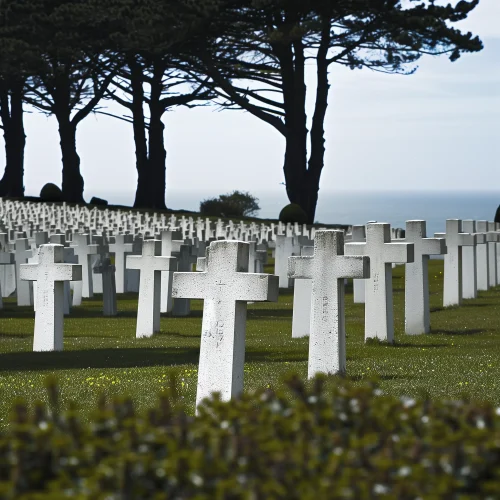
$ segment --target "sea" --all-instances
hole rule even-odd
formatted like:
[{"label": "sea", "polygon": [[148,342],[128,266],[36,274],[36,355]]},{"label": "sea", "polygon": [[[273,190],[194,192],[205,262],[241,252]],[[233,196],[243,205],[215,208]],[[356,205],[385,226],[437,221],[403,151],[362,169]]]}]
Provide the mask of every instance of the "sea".
[{"label": "sea", "polygon": [[[493,220],[497,209],[500,204],[500,189],[496,191],[350,191],[320,191],[315,220],[320,223],[331,224],[364,224],[369,221],[388,222],[394,227],[405,228],[405,221],[418,219],[427,221],[427,235],[431,236],[437,232],[445,232],[445,219],[458,219]],[[198,211],[200,201],[213,195],[197,191],[168,189],[166,199],[168,208]],[[259,200],[260,210],[256,216],[263,218],[277,218],[281,209],[288,201],[284,192],[252,192]],[[108,198],[111,203],[131,204],[130,196],[116,196],[111,194]]]}]

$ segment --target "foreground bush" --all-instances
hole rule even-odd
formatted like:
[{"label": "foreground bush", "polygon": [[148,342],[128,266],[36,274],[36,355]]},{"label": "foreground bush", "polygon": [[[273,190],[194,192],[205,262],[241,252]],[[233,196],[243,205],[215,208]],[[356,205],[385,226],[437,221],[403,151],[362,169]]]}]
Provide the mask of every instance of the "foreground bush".
[{"label": "foreground bush", "polygon": [[94,498],[119,499],[187,498],[206,499],[372,499],[439,499],[500,498],[500,419],[498,410],[488,404],[402,400],[382,395],[373,383],[358,388],[347,382],[335,379],[336,388],[325,390],[324,378],[317,378],[307,387],[295,377],[286,382],[292,395],[265,391],[225,404],[215,398],[207,402],[197,418],[186,416],[175,392],[175,382],[169,392],[160,396],[158,406],[141,415],[136,415],[131,401],[126,399],[108,403],[101,399],[91,424],[82,423],[73,404],[64,414],[59,411],[55,385],[49,387],[50,409],[37,403],[31,415],[23,402],[15,405],[11,426],[0,436],[0,497],[22,499]]}]

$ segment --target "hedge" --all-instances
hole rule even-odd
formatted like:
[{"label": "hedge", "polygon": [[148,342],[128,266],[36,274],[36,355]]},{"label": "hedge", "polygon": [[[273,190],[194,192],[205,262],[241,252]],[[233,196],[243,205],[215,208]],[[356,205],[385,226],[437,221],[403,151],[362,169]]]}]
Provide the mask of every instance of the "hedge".
[{"label": "hedge", "polygon": [[13,408],[11,423],[0,435],[0,498],[11,499],[179,499],[399,499],[500,499],[500,411],[490,404],[465,401],[418,401],[384,395],[373,382],[356,385],[346,379],[318,377],[306,385],[293,375],[286,382],[288,392],[265,390],[225,403],[214,397],[203,405],[197,417],[187,416],[175,389],[176,381],[172,379],[169,391],[160,395],[157,406],[138,416],[131,399],[123,398],[109,402],[102,396],[90,422],[81,422],[75,403],[61,412],[57,385],[52,379],[48,385],[50,405],[35,403],[32,408],[20,401]]}]

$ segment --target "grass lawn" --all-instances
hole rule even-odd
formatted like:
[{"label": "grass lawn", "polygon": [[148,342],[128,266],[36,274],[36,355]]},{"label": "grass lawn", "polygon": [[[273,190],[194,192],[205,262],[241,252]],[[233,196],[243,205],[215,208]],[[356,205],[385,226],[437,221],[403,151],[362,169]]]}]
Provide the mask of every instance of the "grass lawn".
[{"label": "grass lawn", "polygon": [[[55,374],[60,382],[63,399],[76,401],[86,414],[91,410],[100,393],[131,395],[140,409],[151,405],[167,382],[170,370],[178,370],[181,394],[194,412],[202,312],[202,301],[192,301],[192,314],[187,318],[161,317],[161,332],[150,339],[135,339],[136,295],[128,294],[120,297],[118,305],[119,315],[114,318],[103,318],[99,298],[84,301],[83,307],[74,308],[65,322],[64,353],[31,353],[34,322],[34,314],[31,308],[17,307],[13,298],[6,299],[0,314],[0,426],[5,425],[13,401],[19,397],[32,401],[45,399],[44,382],[48,374]],[[416,397],[426,395],[453,398],[464,396],[500,404],[500,328],[500,287],[481,294],[478,299],[465,302],[460,308],[442,309],[443,261],[435,260],[430,263],[431,309],[432,335],[408,336],[404,334],[404,265],[394,269],[394,312],[396,341],[394,345],[364,344],[364,306],[352,303],[352,286],[348,287],[346,299],[347,375],[357,381],[377,375],[383,390],[389,393]],[[251,389],[263,386],[276,386],[286,372],[295,371],[305,378],[307,373],[308,339],[291,339],[291,329],[293,290],[281,292],[278,303],[265,303],[248,305],[245,375],[245,389]]]}]

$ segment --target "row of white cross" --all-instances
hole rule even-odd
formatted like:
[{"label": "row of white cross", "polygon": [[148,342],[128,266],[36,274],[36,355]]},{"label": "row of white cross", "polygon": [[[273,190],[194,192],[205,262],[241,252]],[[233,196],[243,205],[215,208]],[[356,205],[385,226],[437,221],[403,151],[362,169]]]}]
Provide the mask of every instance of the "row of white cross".
[{"label": "row of white cross", "polygon": [[[317,372],[333,374],[346,370],[344,302],[344,279],[349,278],[365,281],[365,338],[373,337],[392,342],[394,337],[392,311],[392,263],[406,263],[406,333],[426,333],[430,329],[427,263],[430,254],[445,254],[444,305],[460,304],[462,289],[462,247],[469,246],[475,249],[472,269],[463,274],[476,275],[481,259],[477,258],[477,247],[494,242],[498,234],[494,231],[478,234],[461,232],[461,220],[448,220],[446,227],[446,240],[438,238],[426,238],[424,221],[407,221],[405,241],[391,241],[390,224],[376,223],[366,225],[366,241],[344,242],[344,231],[328,230],[316,232],[312,255],[288,257],[288,278],[310,280],[310,333],[308,376],[312,378]],[[242,391],[245,347],[246,308],[249,301],[277,301],[279,282],[278,276],[260,273],[249,273],[249,243],[235,241],[213,241],[207,249],[205,260],[200,258],[197,272],[178,272],[175,257],[161,256],[161,240],[145,240],[141,256],[127,256],[127,268],[140,270],[140,283],[136,336],[149,336],[159,330],[162,272],[171,287],[171,296],[176,299],[203,299],[204,303],[198,379],[197,404],[215,390],[219,392],[225,400]],[[64,247],[55,243],[40,246],[37,264],[21,264],[20,279],[36,281],[37,287],[34,350],[62,350],[63,314],[63,282],[82,280],[82,265],[64,264]],[[486,266],[494,261],[487,257]]]}]

